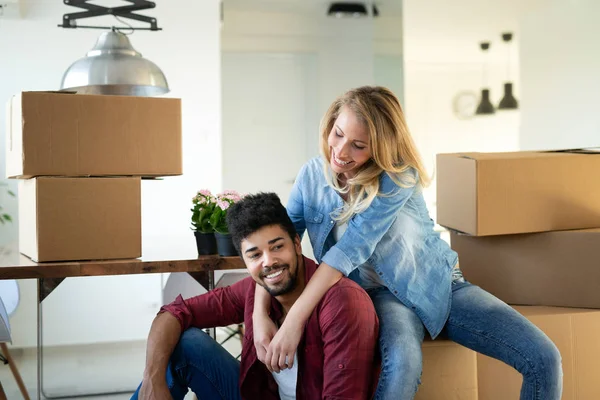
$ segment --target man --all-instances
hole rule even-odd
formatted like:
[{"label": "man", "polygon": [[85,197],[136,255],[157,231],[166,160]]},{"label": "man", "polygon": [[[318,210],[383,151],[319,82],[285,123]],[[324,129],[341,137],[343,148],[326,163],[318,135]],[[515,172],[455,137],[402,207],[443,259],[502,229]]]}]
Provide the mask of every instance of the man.
[{"label": "man", "polygon": [[[295,359],[287,361],[291,368],[272,373],[258,360],[252,337],[252,321],[255,287],[257,283],[264,287],[272,296],[270,315],[276,325],[281,325],[291,307],[302,292],[317,268],[313,261],[302,256],[300,239],[279,198],[273,193],[262,193],[248,196],[228,209],[227,223],[235,245],[251,276],[229,287],[219,289],[185,300],[180,296],[172,303],[161,308],[153,323],[148,337],[146,366],[142,383],[132,398],[151,399],[183,399],[189,387],[199,399],[283,399],[368,399],[372,394],[379,323],[372,303],[366,292],[351,280],[343,278],[328,291],[307,322]],[[246,324],[240,363],[200,329],[242,323]]]}]

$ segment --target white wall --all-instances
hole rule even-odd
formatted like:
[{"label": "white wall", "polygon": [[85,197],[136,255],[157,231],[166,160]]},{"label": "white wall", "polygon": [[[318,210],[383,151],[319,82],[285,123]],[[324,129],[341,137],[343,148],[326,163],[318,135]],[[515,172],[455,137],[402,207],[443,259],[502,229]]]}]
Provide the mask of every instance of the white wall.
[{"label": "white wall", "polygon": [[[402,36],[401,17],[397,7],[392,9],[381,5],[379,18],[339,19],[326,16],[328,3],[321,1],[293,1],[264,4],[260,1],[225,2],[222,36],[223,64],[223,138],[224,186],[250,192],[269,190],[277,192],[285,204],[297,171],[306,160],[318,154],[319,121],[333,100],[352,87],[374,84],[386,84],[402,98]],[[305,256],[313,256],[306,236],[303,243]]]},{"label": "white wall", "polygon": [[600,146],[600,40],[600,25],[597,20],[600,15],[600,2],[595,0],[561,1],[548,1],[548,7],[524,15],[520,23],[521,37],[520,58],[521,64],[522,90],[522,120],[520,144],[523,149],[547,149],[589,147],[596,147]]},{"label": "white wall", "polygon": [[[317,101],[319,113],[322,114],[336,97],[351,87],[374,83],[374,24],[372,18],[356,19],[337,19],[326,16],[326,4],[307,8],[299,6],[292,8],[270,10],[264,9],[251,10],[237,5],[231,6],[225,3],[222,39],[222,52],[278,53],[283,54],[312,53],[317,56],[319,92]],[[398,41],[400,51],[402,42]]]},{"label": "white wall", "polygon": [[[220,121],[221,115],[220,86],[219,1],[215,0],[196,2],[191,0],[159,1],[156,8],[145,13],[156,17],[163,30],[158,32],[137,31],[130,37],[134,47],[164,71],[172,90],[167,96],[182,98],[184,175],[151,182],[143,181],[142,193],[143,255],[152,252],[163,256],[189,254],[195,255],[195,242],[189,227],[191,197],[200,187],[208,187],[216,191],[221,189],[221,158]],[[49,345],[145,339],[151,322],[161,302],[160,274],[144,276],[67,279],[44,303],[45,328],[44,341]],[[0,18],[0,77],[0,103],[4,103],[16,92],[27,90],[57,90],[64,70],[93,46],[100,31],[89,29],[69,30],[57,27],[64,13],[79,11],[60,2],[27,1],[27,13],[23,19]],[[35,281],[20,281],[22,293],[25,298],[11,321],[15,346],[34,346],[36,341]],[[0,155],[4,152],[4,116],[0,113]],[[1,241],[5,243],[17,237],[14,225]],[[113,19],[87,19],[86,24],[112,23]]]},{"label": "white wall", "polygon": [[[467,92],[479,97],[483,82],[484,64],[487,69],[487,79],[491,92],[491,100],[496,106],[502,97],[509,66],[516,97],[521,101],[521,81],[518,54],[520,34],[518,23],[519,17],[529,10],[535,8],[541,0],[513,0],[509,1],[489,0],[459,0],[451,2],[436,0],[405,0],[403,18],[405,105],[408,124],[424,159],[429,173],[435,178],[435,154],[445,152],[472,151],[513,151],[519,149],[519,128],[522,111],[498,111],[493,115],[461,119],[453,111],[453,102],[460,93]],[[424,192],[432,214],[435,220],[435,179],[431,187]],[[509,50],[501,39],[502,32],[514,32],[514,37]],[[483,41],[492,42],[486,58],[478,46]],[[506,61],[510,50],[510,62]]]},{"label": "white wall", "polygon": [[[308,157],[318,154],[318,126],[321,117],[335,98],[352,87],[371,84],[383,84],[394,90],[402,100],[403,96],[401,2],[391,1],[379,5],[380,14],[378,18],[338,19],[326,16],[328,2],[316,0],[309,1],[263,2],[259,0],[239,1],[225,1],[222,37],[222,54],[259,54],[273,56],[291,55],[300,59],[307,57],[316,60],[316,73],[310,75],[311,82],[307,82],[308,87],[316,86],[317,93],[314,99],[309,99],[313,105],[308,118],[312,131],[307,133]],[[246,70],[247,79],[254,79],[263,72],[253,70],[249,64]],[[226,159],[241,160],[238,154],[226,154],[231,149],[228,145],[224,149]],[[223,92],[223,100],[226,107],[228,98],[234,98],[236,93]],[[224,125],[224,140],[233,140],[235,132],[229,133]],[[278,112],[264,108],[265,114]],[[287,107],[286,103],[282,102],[279,107]],[[228,185],[226,172],[224,185]]]}]

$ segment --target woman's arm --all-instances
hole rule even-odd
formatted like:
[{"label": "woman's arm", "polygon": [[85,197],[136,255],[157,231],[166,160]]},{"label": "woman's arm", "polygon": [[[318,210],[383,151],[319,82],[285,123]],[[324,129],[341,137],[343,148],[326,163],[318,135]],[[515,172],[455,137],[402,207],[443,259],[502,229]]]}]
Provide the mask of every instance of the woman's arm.
[{"label": "woman's arm", "polygon": [[[413,194],[416,187],[402,188],[396,185],[390,177],[384,176],[380,183],[380,193],[366,210],[356,215],[349,221],[347,230],[337,243],[322,257],[322,261],[315,274],[308,283],[304,291],[293,306],[281,327],[272,340],[266,355],[267,363],[274,370],[290,367],[306,322],[316,306],[327,291],[344,275],[348,275],[359,265],[363,264],[373,253],[377,245],[393,223],[399,211]],[[286,355],[288,360],[286,365]]]},{"label": "woman's arm", "polygon": [[315,308],[329,289],[343,277],[341,272],[322,262],[306,286],[303,292],[291,308],[281,327],[271,342],[266,355],[267,362],[265,363],[270,370],[277,372],[283,369],[292,367],[295,353],[304,329],[304,325]]},{"label": "woman's arm", "polygon": [[373,254],[376,247],[395,221],[400,210],[414,194],[416,187],[399,187],[389,176],[385,175],[380,180],[379,194],[374,199],[366,210],[353,216],[348,222],[348,227],[337,243],[326,252],[321,261],[334,267],[347,276],[356,268],[366,262]]},{"label": "woman's arm", "polygon": [[268,315],[268,311],[270,306],[271,298],[270,294],[260,285],[256,283],[254,307],[252,321],[253,319],[253,337],[258,359],[266,365],[269,370],[270,363],[267,363],[267,352],[271,341],[277,332],[277,329],[275,325]]},{"label": "woman's arm", "polygon": [[[271,299],[270,294],[261,286],[256,284],[253,318],[253,331],[254,343],[259,361],[263,362],[271,371],[270,363],[266,358],[267,352],[272,339],[276,335],[277,329],[275,325],[268,315]],[[303,210],[303,197],[301,189],[303,183],[307,178],[307,163],[300,170],[292,188],[286,207],[288,215],[292,222],[298,235],[302,238],[306,228]]]}]

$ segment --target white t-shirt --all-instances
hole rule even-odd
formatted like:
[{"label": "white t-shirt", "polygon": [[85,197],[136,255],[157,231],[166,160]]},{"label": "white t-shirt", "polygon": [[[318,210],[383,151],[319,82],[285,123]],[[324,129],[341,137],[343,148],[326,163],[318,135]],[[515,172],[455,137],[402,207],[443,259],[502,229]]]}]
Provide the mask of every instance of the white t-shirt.
[{"label": "white t-shirt", "polygon": [[291,369],[287,369],[283,370],[278,373],[272,371],[272,374],[278,386],[279,392],[279,396],[281,400],[296,400],[297,375],[298,371],[298,365],[297,354],[295,354],[294,359],[293,367]]}]

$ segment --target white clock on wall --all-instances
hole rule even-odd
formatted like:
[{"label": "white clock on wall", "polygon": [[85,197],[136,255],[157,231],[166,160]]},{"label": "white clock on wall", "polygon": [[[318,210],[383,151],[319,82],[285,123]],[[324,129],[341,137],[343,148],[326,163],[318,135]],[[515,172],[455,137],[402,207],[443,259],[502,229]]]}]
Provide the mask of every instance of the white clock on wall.
[{"label": "white clock on wall", "polygon": [[452,103],[453,112],[456,117],[463,120],[465,119],[469,119],[475,116],[475,114],[478,104],[479,100],[477,92],[471,91],[461,91],[454,96]]}]

